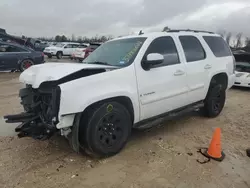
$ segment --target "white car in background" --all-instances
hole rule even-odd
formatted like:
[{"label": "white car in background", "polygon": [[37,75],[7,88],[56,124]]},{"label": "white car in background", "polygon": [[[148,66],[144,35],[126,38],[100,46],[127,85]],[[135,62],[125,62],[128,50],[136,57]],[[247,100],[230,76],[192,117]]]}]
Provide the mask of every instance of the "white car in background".
[{"label": "white car in background", "polygon": [[245,87],[249,87],[250,89],[250,62],[237,62],[236,65],[236,69],[235,73],[236,75],[236,79],[234,85],[235,86]]},{"label": "white car in background", "polygon": [[90,45],[86,43],[84,44],[80,44],[76,50],[71,54],[70,59],[79,60],[83,58],[84,57],[86,48]]},{"label": "white car in background", "polygon": [[54,46],[46,47],[43,52],[45,52],[43,53],[49,57],[47,58],[52,58],[52,56],[56,56],[59,60],[60,59],[64,56],[71,56],[71,55],[76,49],[77,48],[78,48],[80,44],[78,43],[66,42],[62,42],[64,43],[60,43]]}]

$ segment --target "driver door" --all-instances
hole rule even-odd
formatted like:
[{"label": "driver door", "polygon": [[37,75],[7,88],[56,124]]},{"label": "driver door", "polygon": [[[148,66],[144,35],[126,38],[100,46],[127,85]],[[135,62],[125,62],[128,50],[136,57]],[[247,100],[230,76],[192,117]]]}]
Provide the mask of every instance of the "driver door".
[{"label": "driver door", "polygon": [[145,60],[148,54],[153,53],[159,53],[164,56],[164,60],[162,64],[155,65],[148,70],[144,70],[140,63],[135,64],[136,68],[138,83],[138,88],[140,104],[141,114],[140,118],[143,120],[157,116],[176,109],[184,106],[188,104],[188,100],[186,98],[188,94],[187,75],[186,76],[185,64],[181,60],[182,57],[179,57],[179,50],[176,46],[175,39],[169,36],[165,36],[154,39],[149,46],[144,55],[143,60]]}]

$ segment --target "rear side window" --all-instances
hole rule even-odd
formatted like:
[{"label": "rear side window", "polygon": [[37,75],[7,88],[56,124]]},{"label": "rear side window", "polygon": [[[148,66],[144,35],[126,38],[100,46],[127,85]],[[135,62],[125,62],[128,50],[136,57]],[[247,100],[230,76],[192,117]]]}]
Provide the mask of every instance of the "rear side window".
[{"label": "rear side window", "polygon": [[79,45],[78,48],[87,48],[87,45]]},{"label": "rear side window", "polygon": [[147,50],[145,57],[149,54],[152,53],[159,53],[163,55],[164,57],[164,62],[161,64],[154,66],[155,68],[158,67],[172,65],[180,63],[178,53],[176,47],[176,46],[172,37],[160,37],[156,39],[150,44],[150,45]]},{"label": "rear side window", "polygon": [[89,47],[89,48],[94,49],[98,48],[100,45],[96,44],[91,44]]},{"label": "rear side window", "polygon": [[21,48],[14,46],[10,45],[6,44],[8,45],[3,44],[5,45],[0,44],[0,52],[26,52],[28,51]]},{"label": "rear side window", "polygon": [[222,37],[210,36],[203,36],[204,39],[216,57],[221,57],[232,56],[231,51],[228,45]]},{"label": "rear side window", "polygon": [[179,38],[181,43],[186,57],[186,61],[188,62],[192,62],[202,60],[206,58],[206,55],[204,50],[200,42],[197,37],[191,36],[180,36]]}]

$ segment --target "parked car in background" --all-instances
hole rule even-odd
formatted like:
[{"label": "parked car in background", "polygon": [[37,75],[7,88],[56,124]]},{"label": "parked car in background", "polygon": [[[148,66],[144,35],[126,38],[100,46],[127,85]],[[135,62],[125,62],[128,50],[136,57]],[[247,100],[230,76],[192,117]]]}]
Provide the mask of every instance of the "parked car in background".
[{"label": "parked car in background", "polygon": [[245,51],[246,50],[236,50],[232,52],[234,53],[233,54],[237,62],[250,62],[250,53]]},{"label": "parked car in background", "polygon": [[76,50],[71,54],[70,59],[78,60],[83,58],[85,53],[86,48],[90,45],[88,44],[80,44]]},{"label": "parked car in background", "polygon": [[234,85],[234,86],[245,87],[249,87],[250,89],[250,61],[248,62],[236,62],[236,72],[235,70],[236,75],[236,79]]},{"label": "parked car in background", "polygon": [[88,57],[88,56],[100,46],[101,46],[102,43],[90,43],[90,44],[85,50],[84,54],[82,54],[82,55],[79,59],[79,61],[81,61]]},{"label": "parked car in background", "polygon": [[4,42],[0,42],[0,71],[12,70],[10,71],[20,70],[21,72],[25,70],[31,66],[36,64],[40,64],[44,63],[44,56],[43,52],[38,52],[31,49],[17,44]]},{"label": "parked car in background", "polygon": [[60,59],[64,56],[71,56],[72,53],[77,49],[80,44],[78,43],[66,42],[62,42],[64,43],[58,43],[58,44],[54,46],[46,47],[43,52],[45,52],[43,53],[49,57],[47,58],[52,58],[52,56],[56,56],[59,60]]}]

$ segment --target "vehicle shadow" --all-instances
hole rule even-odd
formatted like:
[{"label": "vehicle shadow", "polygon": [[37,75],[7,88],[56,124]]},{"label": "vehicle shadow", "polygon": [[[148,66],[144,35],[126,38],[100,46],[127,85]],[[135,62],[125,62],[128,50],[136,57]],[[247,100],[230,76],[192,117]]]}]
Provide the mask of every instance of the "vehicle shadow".
[{"label": "vehicle shadow", "polygon": [[130,141],[146,142],[145,141],[146,139],[150,139],[150,137],[155,137],[156,135],[160,139],[163,134],[170,134],[175,132],[187,126],[186,124],[187,121],[191,121],[191,119],[196,118],[202,118],[198,112],[191,112],[183,115],[174,117],[173,119],[164,121],[161,123],[151,128],[142,130],[134,129],[133,128],[131,139],[130,137]]},{"label": "vehicle shadow", "polygon": [[250,86],[249,88],[247,87],[234,86],[230,89],[232,89],[245,92],[249,92],[250,90]]}]

